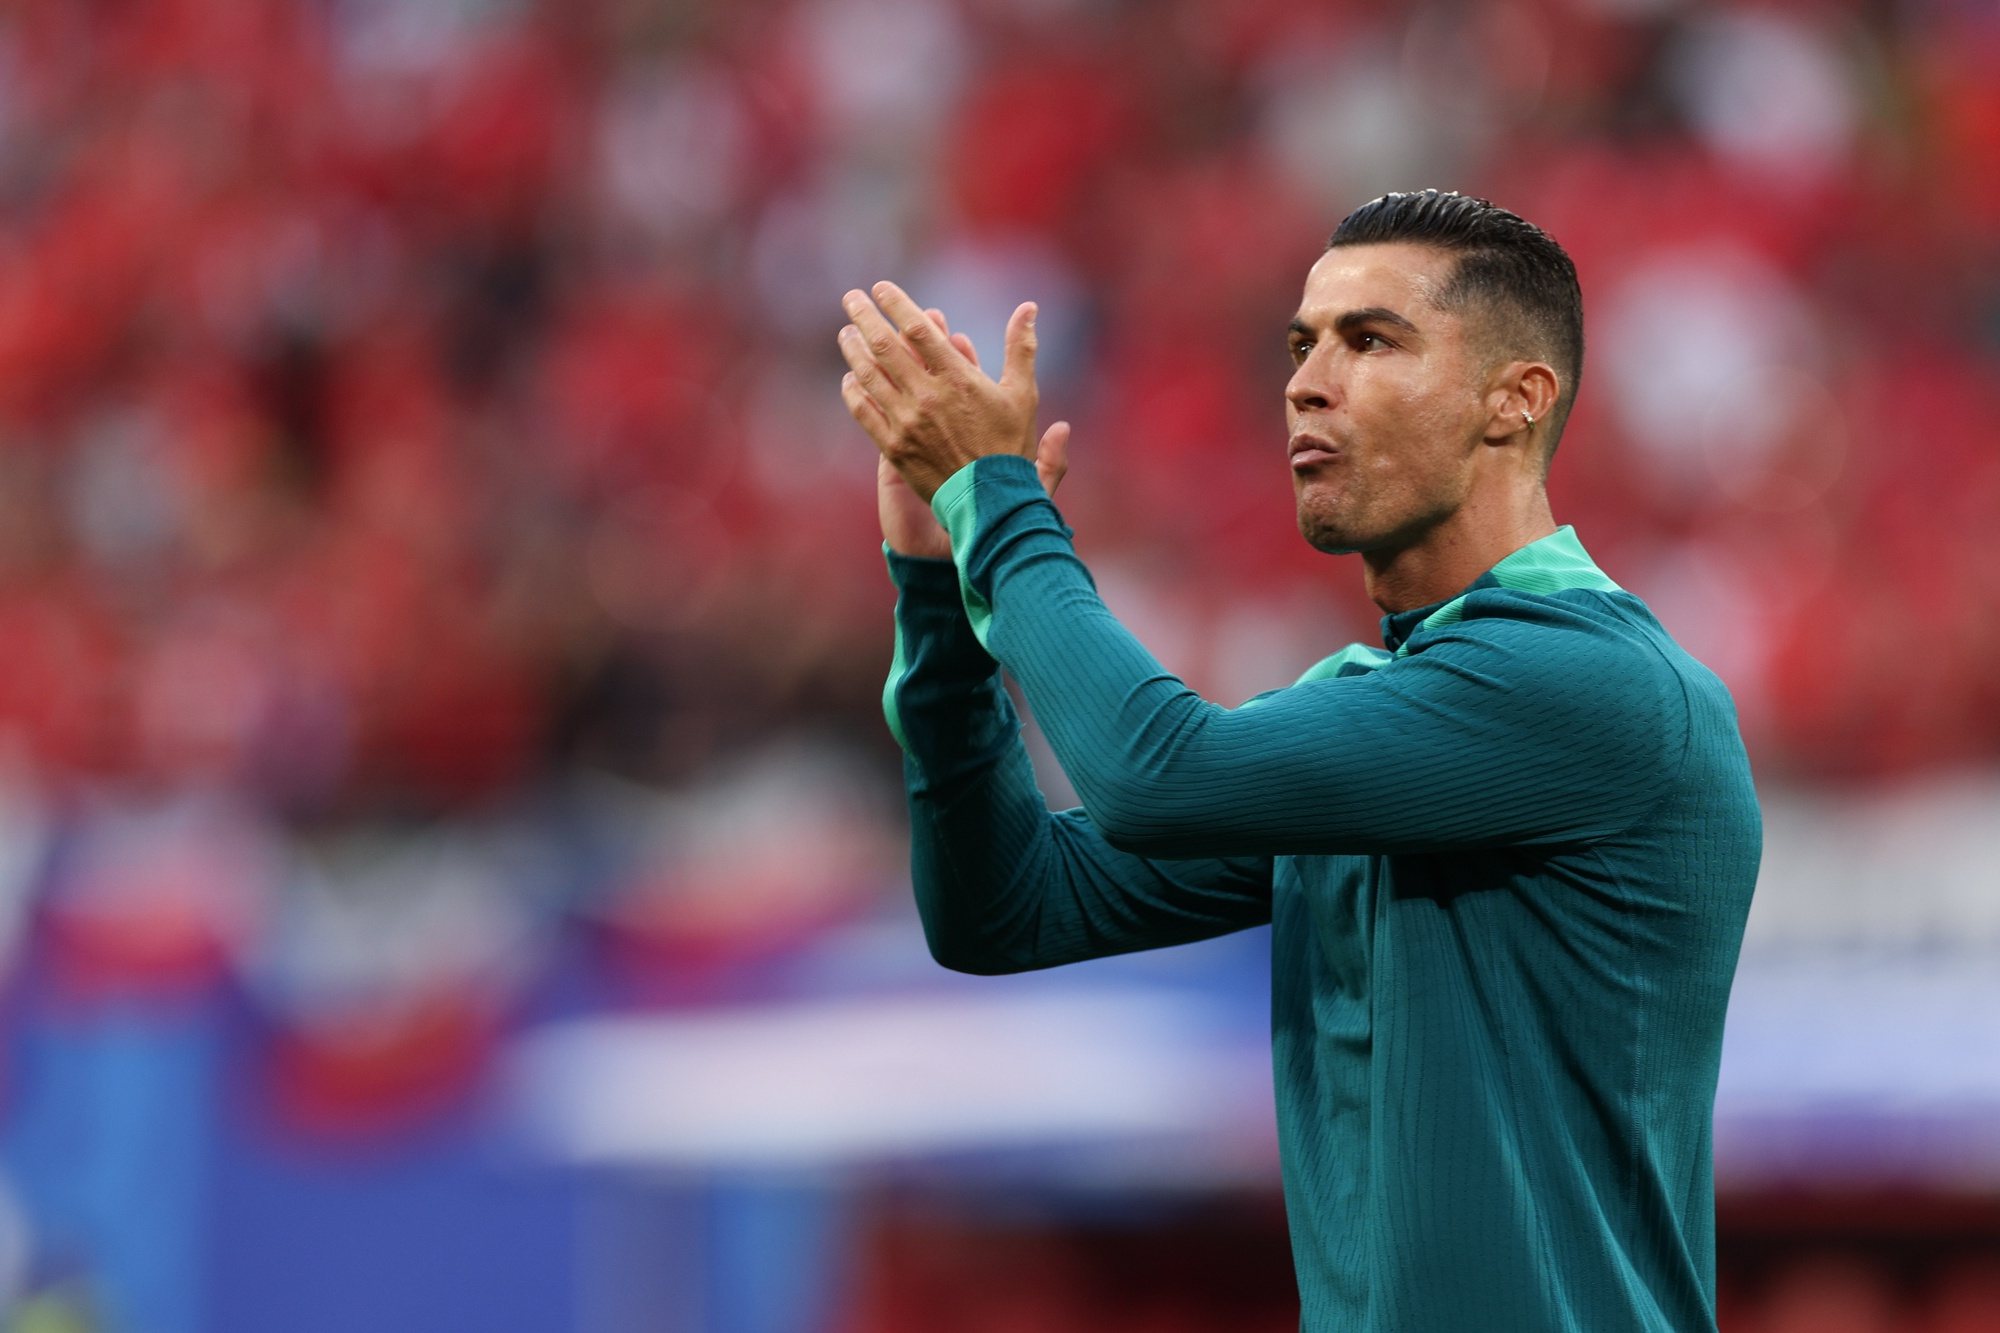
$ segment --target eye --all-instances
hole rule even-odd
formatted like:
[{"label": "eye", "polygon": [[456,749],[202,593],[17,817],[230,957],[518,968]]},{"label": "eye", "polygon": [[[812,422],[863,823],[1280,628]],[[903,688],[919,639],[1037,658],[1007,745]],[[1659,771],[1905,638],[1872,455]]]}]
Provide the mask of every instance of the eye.
[{"label": "eye", "polygon": [[1294,338],[1289,345],[1291,358],[1296,363],[1302,363],[1312,350],[1313,344],[1309,339]]},{"label": "eye", "polygon": [[1357,351],[1369,351],[1378,348],[1387,348],[1394,345],[1377,333],[1365,330],[1356,333],[1351,340],[1352,344]]}]

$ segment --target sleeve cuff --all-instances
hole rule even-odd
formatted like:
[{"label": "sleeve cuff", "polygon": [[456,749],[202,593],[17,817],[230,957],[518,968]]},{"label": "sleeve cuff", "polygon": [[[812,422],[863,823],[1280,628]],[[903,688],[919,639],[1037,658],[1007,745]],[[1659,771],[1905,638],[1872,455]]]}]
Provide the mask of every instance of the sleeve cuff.
[{"label": "sleeve cuff", "polygon": [[[1040,498],[1044,493],[1032,460],[1018,455],[991,455],[977,460],[953,473],[933,495],[932,510],[953,540],[954,558],[962,565],[972,547],[977,529],[980,491],[996,491],[1018,495],[1022,485],[1031,486],[1033,497]],[[991,506],[996,513],[1001,506]]]}]

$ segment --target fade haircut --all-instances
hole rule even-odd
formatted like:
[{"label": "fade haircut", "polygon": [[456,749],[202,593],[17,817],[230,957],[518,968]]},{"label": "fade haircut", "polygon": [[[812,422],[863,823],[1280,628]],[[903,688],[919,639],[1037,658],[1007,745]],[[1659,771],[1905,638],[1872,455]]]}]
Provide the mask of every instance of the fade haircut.
[{"label": "fade haircut", "polygon": [[1341,221],[1328,241],[1328,248],[1399,242],[1430,246],[1458,256],[1452,277],[1434,297],[1440,308],[1456,312],[1477,304],[1495,313],[1513,351],[1528,351],[1549,361],[1561,379],[1560,395],[1549,420],[1549,443],[1543,462],[1553,455],[1580,381],[1584,355],[1582,299],[1574,263],[1560,245],[1541,228],[1486,200],[1453,192],[1429,190],[1388,193],[1356,209]]}]

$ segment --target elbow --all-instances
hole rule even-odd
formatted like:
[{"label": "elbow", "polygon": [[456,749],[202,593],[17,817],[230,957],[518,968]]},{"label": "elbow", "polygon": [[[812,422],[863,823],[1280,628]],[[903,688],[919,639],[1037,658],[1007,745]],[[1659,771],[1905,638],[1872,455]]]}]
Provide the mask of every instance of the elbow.
[{"label": "elbow", "polygon": [[936,927],[927,919],[924,932],[927,948],[934,962],[946,970],[968,975],[981,976],[1009,975],[1032,969],[1031,965],[1022,963],[1005,951],[976,936],[970,938]]},{"label": "elbow", "polygon": [[1031,969],[991,954],[944,951],[932,948],[932,957],[943,969],[966,975],[986,977],[1012,975]]}]

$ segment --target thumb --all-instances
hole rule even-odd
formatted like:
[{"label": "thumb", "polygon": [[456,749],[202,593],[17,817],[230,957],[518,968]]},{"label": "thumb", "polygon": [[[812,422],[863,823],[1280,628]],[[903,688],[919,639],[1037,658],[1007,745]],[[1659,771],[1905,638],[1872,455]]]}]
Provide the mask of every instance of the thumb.
[{"label": "thumb", "polygon": [[1028,302],[1018,306],[1010,318],[1006,329],[1004,362],[1000,382],[1003,387],[1017,389],[1033,387],[1037,344],[1035,321],[1038,309],[1035,303]]},{"label": "thumb", "polygon": [[1068,447],[1072,431],[1068,421],[1057,421],[1045,431],[1038,445],[1035,461],[1036,470],[1045,490],[1052,495],[1065,476],[1068,469]]}]

